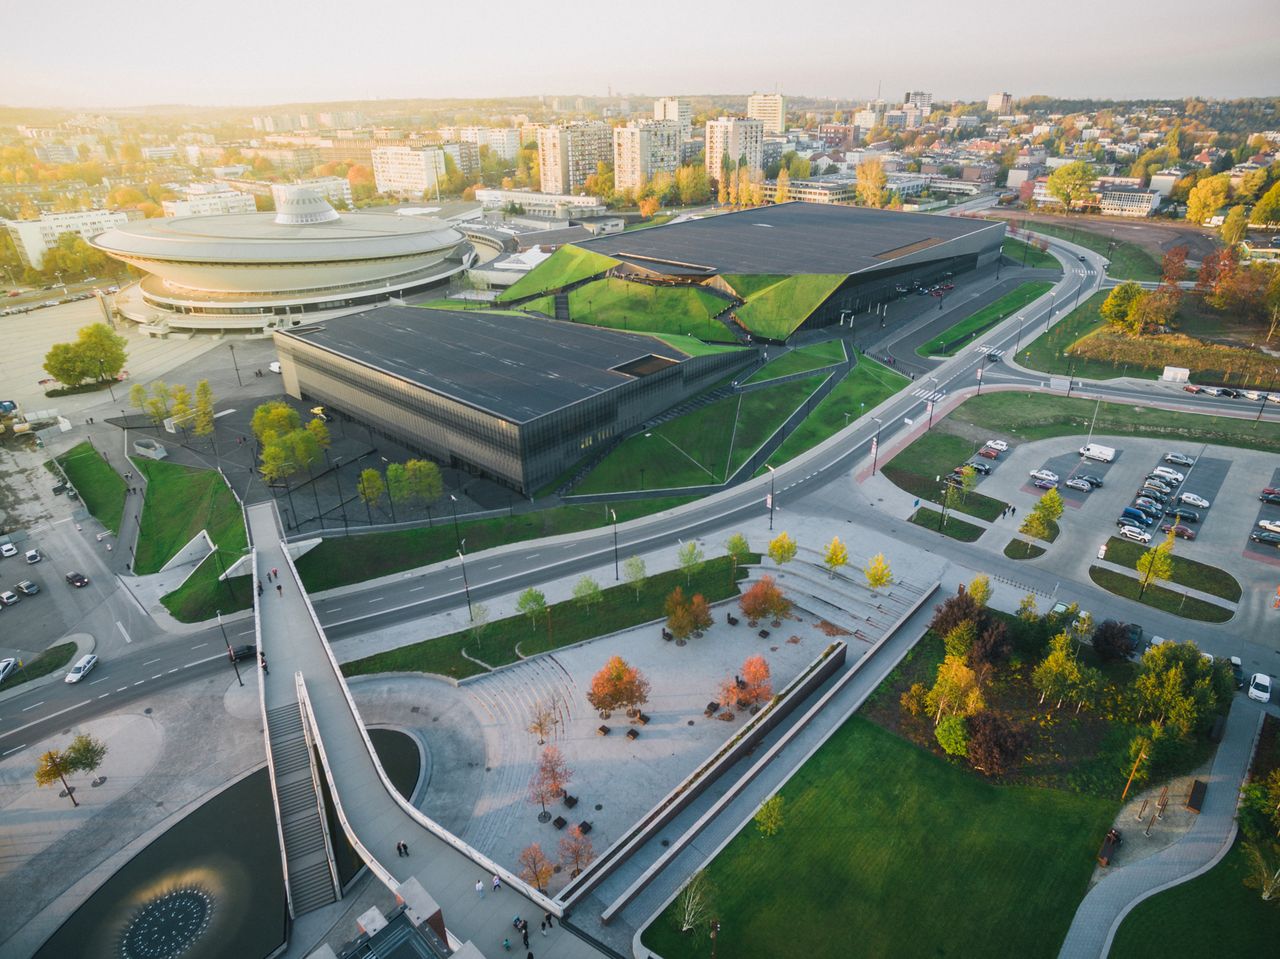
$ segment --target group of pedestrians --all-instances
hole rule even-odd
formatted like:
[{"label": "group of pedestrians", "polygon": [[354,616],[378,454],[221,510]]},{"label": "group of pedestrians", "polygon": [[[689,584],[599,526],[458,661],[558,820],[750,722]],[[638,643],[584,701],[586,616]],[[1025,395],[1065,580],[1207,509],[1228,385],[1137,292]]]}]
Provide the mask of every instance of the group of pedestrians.
[{"label": "group of pedestrians", "polygon": [[[282,585],[279,581],[279,577],[278,568],[273,567],[269,572],[267,576],[268,582],[276,581],[277,596],[282,596]],[[259,595],[262,595],[262,586],[259,582]]]},{"label": "group of pedestrians", "polygon": [[1016,507],[1009,505],[1002,510],[1001,517],[1012,516],[1016,515]]}]

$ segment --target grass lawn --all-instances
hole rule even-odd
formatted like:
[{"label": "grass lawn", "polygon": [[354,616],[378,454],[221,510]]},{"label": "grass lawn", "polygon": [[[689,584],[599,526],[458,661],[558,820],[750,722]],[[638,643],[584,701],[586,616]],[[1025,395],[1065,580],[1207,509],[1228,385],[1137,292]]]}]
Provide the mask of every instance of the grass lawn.
[{"label": "grass lawn", "polygon": [[[602,590],[601,601],[588,608],[571,599],[550,605],[550,615],[540,615],[535,626],[527,616],[518,615],[489,624],[478,641],[469,629],[344,664],[343,673],[348,676],[394,671],[429,672],[459,678],[484,672],[484,667],[460,655],[462,650],[492,666],[504,665],[529,656],[661,618],[665,599],[677,585],[689,596],[701,593],[710,603],[738,595],[733,562],[728,556],[709,560],[688,580],[681,570],[669,571],[647,578],[638,593],[627,583]],[[736,567],[736,579],[744,578],[748,572],[740,565]],[[748,562],[759,562],[758,554]]]},{"label": "grass lawn", "polygon": [[[313,593],[411,569],[454,557],[457,546],[451,521],[438,519],[432,527],[328,538],[297,561],[297,567],[307,590]],[[468,554],[497,546],[566,533],[598,528],[611,523],[608,507],[594,505],[560,507],[507,517],[500,517],[459,523],[459,533],[467,540]],[[667,497],[612,504],[620,522],[672,508],[691,501],[694,497]]]},{"label": "grass lawn", "polygon": [[730,341],[734,337],[725,326],[713,317],[729,306],[728,302],[698,287],[659,287],[611,277],[607,277],[574,289],[568,293],[570,317],[576,322],[625,331],[650,331],[669,334],[688,335],[710,341]]},{"label": "grass lawn", "polygon": [[[1107,271],[1109,276],[1122,279],[1159,281],[1161,277],[1161,264],[1139,245],[1119,240],[1109,255],[1110,265]],[[1022,224],[1026,229],[1067,240],[1104,256],[1108,256],[1108,247],[1113,241],[1104,235],[1055,223],[1027,220]]]},{"label": "grass lawn", "polygon": [[769,459],[768,464],[776,467],[798,456],[824,441],[846,427],[850,421],[859,417],[868,409],[872,409],[909,384],[908,378],[865,356],[860,356],[855,367],[782,443]]},{"label": "grass lawn", "polygon": [[89,442],[85,441],[71,448],[57,460],[91,514],[114,534],[119,532],[125,497],[125,482]]},{"label": "grass lawn", "polygon": [[646,434],[633,435],[618,446],[572,491],[576,493],[596,493],[651,488],[669,488],[722,483],[753,453],[824,380],[823,373],[743,394],[730,396],[654,427]]},{"label": "grass lawn", "polygon": [[1036,558],[1047,552],[1044,548],[1025,540],[1014,538],[1006,546],[1003,552],[1006,557],[1014,559],[1027,559]]},{"label": "grass lawn", "polygon": [[[1264,421],[1255,425],[1251,420],[1177,412],[1116,404],[1104,403],[1098,407],[1095,435],[1163,438],[1175,441],[1193,441],[1280,453],[1280,423]],[[1062,436],[1085,435],[1093,418],[1096,401],[1054,395],[1006,392],[986,394],[968,399],[947,418],[1030,441]]]},{"label": "grass lawn", "polygon": [[[1241,598],[1242,590],[1238,581],[1225,570],[1177,555],[1177,550],[1182,548],[1183,541],[1178,540],[1174,548],[1172,582],[1184,586],[1212,594],[1228,601],[1235,602]],[[1147,550],[1140,544],[1113,536],[1107,543],[1107,560],[1134,569],[1139,557]],[[1152,546],[1161,543],[1161,536],[1153,533]]]},{"label": "grass lawn", "polygon": [[1053,284],[1043,281],[1023,283],[992,303],[953,325],[939,335],[917,348],[916,353],[922,357],[935,356],[951,356],[974,339],[978,335],[993,327],[1047,292]]},{"label": "grass lawn", "polygon": [[757,293],[786,279],[786,275],[756,274],[727,274],[722,277],[744,301]]},{"label": "grass lawn", "polygon": [[778,282],[757,290],[746,298],[746,302],[735,311],[737,318],[752,333],[763,338],[781,341],[791,335],[804,319],[834,291],[846,278],[842,275],[806,274],[784,277]]},{"label": "grass lawn", "polygon": [[744,348],[728,344],[708,343],[691,336],[655,333],[650,333],[649,335],[691,356],[701,356],[736,351]]},{"label": "grass lawn", "polygon": [[1109,955],[1121,959],[1166,959],[1170,956],[1263,956],[1274,953],[1280,933],[1280,902],[1263,902],[1258,890],[1246,887],[1242,881],[1251,871],[1238,839],[1232,848],[1220,862],[1205,874],[1163,892],[1141,903],[1125,918],[1117,932]]},{"label": "grass lawn", "polygon": [[241,556],[241,552],[220,548],[217,554],[211,554],[179,588],[161,597],[161,602],[178,621],[186,623],[202,622],[214,617],[219,609],[224,614],[252,608],[252,581],[249,575],[237,576],[224,581],[219,579],[221,569],[228,567]]},{"label": "grass lawn", "polygon": [[214,542],[224,549],[238,552],[248,545],[240,506],[218,472],[139,458],[134,466],[148,480],[134,565],[135,573],[146,574],[157,572],[202,529],[207,529]]},{"label": "grass lawn", "polygon": [[[900,488],[924,500],[940,501],[942,493],[938,477],[945,477],[956,467],[961,465],[973,457],[978,447],[967,439],[939,430],[929,430],[882,467],[883,474]],[[953,495],[950,505],[964,512],[988,521],[994,521],[1009,504],[974,490],[961,500]]]},{"label": "grass lawn", "polygon": [[548,296],[539,297],[521,304],[521,310],[528,312],[539,312],[551,317],[555,317],[555,299],[554,295],[546,295]]},{"label": "grass lawn", "polygon": [[624,227],[624,232],[640,230],[663,225],[675,217],[676,214],[671,213],[669,214],[658,214],[653,216],[648,220],[629,223]]},{"label": "grass lawn", "polygon": [[612,258],[569,244],[559,248],[548,258],[496,297],[499,302],[511,302],[526,296],[555,290],[577,281],[606,272],[619,262]]},{"label": "grass lawn", "polygon": [[939,512],[928,507],[920,506],[909,519],[914,524],[938,532],[963,542],[974,542],[985,532],[984,528],[975,525],[956,518],[950,511],[944,522]]},{"label": "grass lawn", "polygon": [[11,673],[0,685],[0,689],[6,691],[61,669],[70,661],[76,650],[76,644],[72,642],[55,645],[25,662],[22,668]]},{"label": "grass lawn", "polygon": [[1172,591],[1153,583],[1147,586],[1142,598],[1138,600],[1141,584],[1137,578],[1092,565],[1089,570],[1090,577],[1095,584],[1119,596],[1140,602],[1145,605],[1189,619],[1206,622],[1221,623],[1231,619],[1234,613],[1226,608]]},{"label": "grass lawn", "polygon": [[[1116,803],[1057,790],[993,785],[855,715],[783,786],[783,827],[774,837],[763,837],[752,825],[742,830],[708,867],[713,913],[722,920],[717,953],[739,959],[786,956],[968,956],[1055,957],[1091,874],[1098,840],[1112,820]],[[643,934],[644,945],[670,959],[710,956],[711,943],[707,934],[684,936],[678,931],[674,906],[667,908]]]},{"label": "grass lawn", "polygon": [[1030,244],[1010,237],[1006,237],[1001,247],[1004,255],[1019,265],[1024,265],[1029,268],[1053,269],[1061,271],[1061,265],[1057,259],[1047,252],[1043,252]]},{"label": "grass lawn", "polygon": [[843,363],[846,359],[843,342],[834,340],[792,350],[769,362],[744,382],[755,383]]},{"label": "grass lawn", "polygon": [[[1110,291],[1099,291],[1081,304],[1067,316],[1020,348],[1016,358],[1019,364],[1033,370],[1065,375],[1070,368],[1075,376],[1093,379],[1109,379],[1126,375],[1154,379],[1161,371],[1135,367],[1126,370],[1112,362],[1070,357],[1066,352],[1077,340],[1101,327],[1105,322],[1098,311]],[[1040,329],[1033,327],[1025,331],[1027,340]]]}]

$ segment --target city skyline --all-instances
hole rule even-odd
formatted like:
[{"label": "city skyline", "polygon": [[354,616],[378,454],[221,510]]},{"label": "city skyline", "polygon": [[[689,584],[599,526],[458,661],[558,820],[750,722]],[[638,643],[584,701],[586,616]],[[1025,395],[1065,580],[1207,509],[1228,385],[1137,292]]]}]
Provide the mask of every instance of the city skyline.
[{"label": "city skyline", "polygon": [[[536,94],[600,96],[610,89],[634,96],[703,95],[778,91],[793,97],[861,99],[877,91],[890,100],[908,89],[932,90],[940,100],[982,100],[994,91],[1098,99],[1267,96],[1280,92],[1280,15],[1270,0],[1241,0],[1232,18],[1251,27],[1217,37],[1191,28],[1204,9],[1190,0],[1170,0],[1157,19],[1137,0],[1117,0],[1105,7],[1105,21],[1084,12],[1088,45],[1047,48],[1044,38],[1062,35],[1064,23],[1057,12],[1026,13],[1009,23],[1007,8],[991,0],[969,4],[962,17],[940,0],[923,0],[909,25],[889,9],[825,10],[820,31],[810,21],[773,23],[767,31],[753,28],[776,18],[776,6],[749,0],[734,18],[661,0],[646,11],[652,21],[679,26],[653,35],[611,35],[598,10],[582,0],[562,0],[550,50],[607,50],[608,57],[531,55],[523,24],[528,8],[498,0],[483,28],[463,10],[422,11],[400,0],[381,0],[363,13],[366,30],[334,29],[337,19],[351,15],[337,4],[303,5],[293,0],[266,8],[235,0],[193,24],[187,11],[151,0],[131,0],[108,11],[84,0],[71,0],[67,15],[82,28],[51,39],[42,10],[26,7],[5,13],[13,35],[41,39],[9,50],[0,70],[0,100],[7,107],[123,108],[159,105],[239,106],[413,98],[501,98]],[[584,69],[583,62],[605,62],[608,68]],[[779,58],[779,52],[800,49],[804,54]],[[713,56],[715,50],[733,50],[732,58]]]}]

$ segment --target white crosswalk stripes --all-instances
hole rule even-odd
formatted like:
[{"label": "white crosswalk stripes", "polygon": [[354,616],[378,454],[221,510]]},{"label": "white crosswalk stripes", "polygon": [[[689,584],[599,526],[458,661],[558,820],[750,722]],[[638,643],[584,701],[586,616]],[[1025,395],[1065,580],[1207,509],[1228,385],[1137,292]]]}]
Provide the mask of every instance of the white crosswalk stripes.
[{"label": "white crosswalk stripes", "polygon": [[997,357],[1002,357],[1006,351],[1002,349],[994,349],[988,344],[983,344],[978,347],[978,352],[983,353],[988,353]]},{"label": "white crosswalk stripes", "polygon": [[932,391],[922,388],[918,388],[912,392],[913,396],[933,402],[941,400],[945,394],[937,391]]}]

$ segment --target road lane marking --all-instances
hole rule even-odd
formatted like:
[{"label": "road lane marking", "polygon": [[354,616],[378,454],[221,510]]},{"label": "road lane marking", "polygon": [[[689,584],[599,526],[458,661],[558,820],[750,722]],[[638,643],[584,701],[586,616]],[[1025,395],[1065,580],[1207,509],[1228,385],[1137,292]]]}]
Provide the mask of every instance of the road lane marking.
[{"label": "road lane marking", "polygon": [[135,686],[141,685],[146,681],[144,680],[140,681],[138,681],[132,684]]},{"label": "road lane marking", "polygon": [[205,642],[192,647],[190,648],[195,649],[201,648],[208,645],[210,644],[206,642]]},{"label": "road lane marking", "polygon": [[370,599],[367,603],[372,604],[383,601],[383,597],[377,597],[379,598]]},{"label": "road lane marking", "polygon": [[98,698],[99,699],[105,698],[110,695],[109,691],[108,693],[104,693],[99,695]]},{"label": "road lane marking", "polygon": [[45,701],[41,701],[26,707],[24,707],[22,711],[28,711],[44,704]]},{"label": "road lane marking", "polygon": [[162,678],[162,674],[157,674],[150,678],[154,680],[157,679]]},{"label": "road lane marking", "polygon": [[170,674],[175,673],[179,671],[179,667],[176,667],[167,671]]},{"label": "road lane marking", "polygon": [[502,564],[496,564],[489,567],[486,568],[490,570],[501,568]]},{"label": "road lane marking", "polygon": [[127,644],[132,642],[131,638],[120,621],[116,621],[116,625],[118,629],[124,638]]},{"label": "road lane marking", "polygon": [[450,577],[450,582],[454,581],[461,580],[463,576],[460,575],[456,576]]},{"label": "road lane marking", "polygon": [[251,635],[255,633],[255,630],[249,630],[243,631],[237,635],[243,636],[246,635]]},{"label": "road lane marking", "polygon": [[149,665],[160,661],[160,659],[159,658],[144,662],[142,665]]},{"label": "road lane marking", "polygon": [[332,607],[328,610],[331,612],[335,612],[338,611],[342,609],[342,607]]},{"label": "road lane marking", "polygon": [[0,754],[0,756],[6,756],[26,748],[26,744],[16,747],[10,749]]},{"label": "road lane marking", "polygon": [[105,681],[105,677],[104,677],[94,681],[87,685],[94,685],[99,683]]},{"label": "road lane marking", "polygon": [[534,554],[529,554],[527,558],[536,558],[541,555],[539,554],[541,553],[532,553]]},{"label": "road lane marking", "polygon": [[122,692],[126,691],[128,687],[120,687],[120,688],[115,691],[117,692]]},{"label": "road lane marking", "polygon": [[419,586],[417,587],[413,587],[409,590],[412,591],[418,591],[423,590],[427,587],[423,586]]}]

